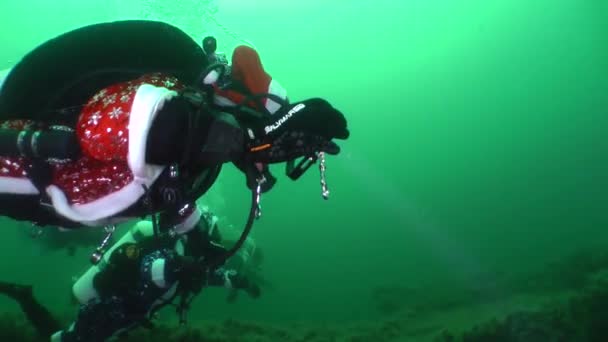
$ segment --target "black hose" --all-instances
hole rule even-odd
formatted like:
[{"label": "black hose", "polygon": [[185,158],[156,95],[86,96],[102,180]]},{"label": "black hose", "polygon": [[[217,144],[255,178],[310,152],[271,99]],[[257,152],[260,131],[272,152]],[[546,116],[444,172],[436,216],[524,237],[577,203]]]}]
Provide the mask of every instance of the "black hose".
[{"label": "black hose", "polygon": [[252,203],[247,221],[244,229],[238,241],[227,251],[222,255],[214,259],[205,262],[205,266],[209,268],[213,268],[222,264],[228,259],[234,256],[242,246],[251,232],[258,208],[256,198],[257,200],[257,187],[254,187],[251,192],[252,194]]}]

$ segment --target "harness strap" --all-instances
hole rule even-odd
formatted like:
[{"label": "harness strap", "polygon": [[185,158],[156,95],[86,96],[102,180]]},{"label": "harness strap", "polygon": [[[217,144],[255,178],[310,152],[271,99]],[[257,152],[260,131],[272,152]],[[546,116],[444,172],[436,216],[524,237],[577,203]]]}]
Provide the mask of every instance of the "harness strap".
[{"label": "harness strap", "polygon": [[[52,170],[50,164],[42,160],[38,159],[33,159],[31,163],[27,169],[28,177],[39,193],[39,200],[40,206],[46,210],[54,212],[56,211],[53,207],[51,199],[47,193],[46,189],[52,182]],[[43,222],[36,222],[36,224],[43,226],[47,224]]]}]

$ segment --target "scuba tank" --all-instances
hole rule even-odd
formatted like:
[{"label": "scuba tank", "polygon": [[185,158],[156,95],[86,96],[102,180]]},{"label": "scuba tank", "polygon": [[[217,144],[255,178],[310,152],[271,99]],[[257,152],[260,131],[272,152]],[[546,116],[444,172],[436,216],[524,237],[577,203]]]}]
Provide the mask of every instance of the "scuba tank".
[{"label": "scuba tank", "polygon": [[214,76],[218,79],[214,81],[220,88],[224,88],[230,85],[231,81],[231,67],[228,61],[228,59],[225,53],[217,52],[217,41],[215,37],[212,36],[208,36],[203,39],[202,44],[203,50],[207,59],[208,66],[199,77],[198,84],[201,84],[206,77],[213,73],[218,73]]},{"label": "scuba tank", "polygon": [[[73,295],[77,299],[79,303],[84,304],[89,302],[94,299],[99,299],[99,294],[97,290],[94,286],[94,282],[95,276],[105,268],[108,263],[111,256],[115,249],[126,243],[137,243],[147,238],[154,236],[154,230],[152,222],[148,221],[141,221],[136,224],[115,243],[111,246],[101,259],[99,263],[92,266],[75,282],[72,288]],[[175,247],[178,254],[183,255],[184,247],[179,239]]]}]

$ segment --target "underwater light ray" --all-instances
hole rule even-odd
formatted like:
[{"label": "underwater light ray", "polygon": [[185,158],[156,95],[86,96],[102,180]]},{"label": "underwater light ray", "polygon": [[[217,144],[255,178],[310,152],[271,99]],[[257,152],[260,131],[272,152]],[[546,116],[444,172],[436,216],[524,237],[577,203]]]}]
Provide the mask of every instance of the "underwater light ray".
[{"label": "underwater light ray", "polygon": [[[447,226],[439,226],[427,211],[419,207],[400,190],[398,184],[394,181],[373,162],[363,156],[352,153],[346,156],[350,164],[358,166],[345,168],[351,175],[353,180],[358,183],[354,186],[362,191],[361,197],[375,207],[381,206],[386,209],[395,220],[397,228],[402,229],[398,232],[394,231],[383,233],[389,236],[401,235],[397,239],[407,239],[407,234],[415,234],[418,239],[425,242],[424,246],[416,246],[417,249],[424,251],[432,251],[435,257],[440,260],[445,267],[450,270],[457,270],[465,273],[471,281],[475,281],[478,275],[489,274],[488,267],[483,265],[480,259],[469,251],[465,245],[451,238],[450,234],[446,234],[451,228]],[[391,227],[391,224],[383,224],[379,227]]]}]

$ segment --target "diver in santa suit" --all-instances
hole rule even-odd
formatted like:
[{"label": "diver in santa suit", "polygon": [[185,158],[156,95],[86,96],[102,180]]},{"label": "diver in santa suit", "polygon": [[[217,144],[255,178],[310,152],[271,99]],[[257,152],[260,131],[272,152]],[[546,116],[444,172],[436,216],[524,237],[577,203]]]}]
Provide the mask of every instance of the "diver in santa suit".
[{"label": "diver in santa suit", "polygon": [[2,215],[43,225],[56,225],[71,228],[83,226],[99,226],[159,212],[181,213],[185,221],[192,214],[181,210],[196,201],[214,182],[223,164],[232,163],[245,173],[249,188],[260,185],[263,191],[270,190],[275,180],[268,168],[269,164],[288,162],[301,157],[313,157],[319,153],[338,154],[340,149],[333,140],[349,138],[345,116],[326,100],[316,97],[296,102],[288,101],[285,89],[266,72],[256,51],[246,45],[235,48],[230,63],[216,58],[213,38],[207,38],[202,47],[177,28],[161,22],[143,21],[119,21],[83,27],[47,41],[24,57],[7,75],[0,92],[0,211]]}]

